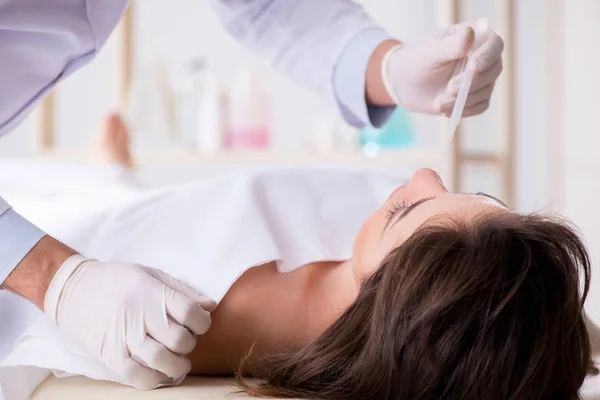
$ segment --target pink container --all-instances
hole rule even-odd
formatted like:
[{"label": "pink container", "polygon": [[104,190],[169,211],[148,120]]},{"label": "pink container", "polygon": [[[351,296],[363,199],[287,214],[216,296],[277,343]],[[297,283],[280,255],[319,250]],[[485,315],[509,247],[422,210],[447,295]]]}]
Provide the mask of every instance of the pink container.
[{"label": "pink container", "polygon": [[261,72],[257,69],[250,67],[239,70],[230,93],[229,116],[230,120],[224,138],[225,147],[231,149],[261,149],[269,146],[270,136],[269,124],[270,108],[269,95]]},{"label": "pink container", "polygon": [[225,139],[225,147],[234,149],[247,148],[266,148],[269,144],[269,132],[265,129],[249,129],[247,130],[230,130],[226,132]]}]

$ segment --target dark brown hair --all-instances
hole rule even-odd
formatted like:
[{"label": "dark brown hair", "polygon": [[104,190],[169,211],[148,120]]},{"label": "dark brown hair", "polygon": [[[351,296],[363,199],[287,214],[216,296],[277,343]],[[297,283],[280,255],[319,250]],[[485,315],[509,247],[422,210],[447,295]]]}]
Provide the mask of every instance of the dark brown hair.
[{"label": "dark brown hair", "polygon": [[387,256],[373,275],[364,283],[356,300],[335,323],[314,342],[299,352],[284,354],[265,361],[269,367],[263,376],[265,383],[254,387],[239,379],[244,391],[254,396],[341,400],[575,400],[586,375],[592,370],[589,338],[586,329],[583,307],[590,283],[590,263],[585,247],[575,230],[564,221],[543,216],[497,213],[480,217],[474,222],[454,221],[427,224]]}]

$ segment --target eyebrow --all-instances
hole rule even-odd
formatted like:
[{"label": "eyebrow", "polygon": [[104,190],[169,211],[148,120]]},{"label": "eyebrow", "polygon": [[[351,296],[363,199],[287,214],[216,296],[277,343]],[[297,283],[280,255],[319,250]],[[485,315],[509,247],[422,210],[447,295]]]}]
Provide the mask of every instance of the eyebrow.
[{"label": "eyebrow", "polygon": [[426,202],[435,198],[436,197],[427,197],[429,198],[424,198],[417,201],[413,203],[403,211],[393,218],[389,220],[384,228],[384,232],[389,229],[390,229],[411,212],[417,207],[422,204]]},{"label": "eyebrow", "polygon": [[[384,228],[384,232],[391,228],[404,218],[417,207],[422,204],[426,202],[435,198],[436,197],[427,197],[429,198],[424,198],[417,201],[412,204],[403,211],[393,218],[389,220]],[[499,204],[503,207],[509,209],[509,207],[504,202],[493,196],[483,192],[479,192],[475,193],[464,193],[467,194],[485,197],[493,200]]]}]

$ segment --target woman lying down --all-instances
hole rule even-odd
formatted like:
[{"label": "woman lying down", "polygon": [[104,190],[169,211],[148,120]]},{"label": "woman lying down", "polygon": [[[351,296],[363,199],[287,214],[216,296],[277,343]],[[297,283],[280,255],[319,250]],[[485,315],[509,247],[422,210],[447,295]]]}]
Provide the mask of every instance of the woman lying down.
[{"label": "woman lying down", "polygon": [[[289,169],[231,173],[196,184],[133,194],[121,203],[76,220],[41,226],[82,253],[100,258],[132,261],[162,269],[218,301],[210,331],[197,339],[196,349],[189,355],[194,376],[223,376],[238,374],[242,390],[256,396],[336,400],[440,400],[521,400],[579,399],[578,391],[592,367],[589,340],[582,309],[590,281],[589,255],[577,233],[566,221],[543,215],[521,215],[510,210],[501,201],[485,194],[449,194],[435,171],[419,169],[407,183],[382,173],[315,169]],[[28,364],[101,379],[117,379],[40,324],[23,342],[42,357],[29,356]],[[110,157],[125,169],[130,166],[125,129],[114,116],[106,133]],[[252,375],[265,381],[257,386],[244,380]]]}]

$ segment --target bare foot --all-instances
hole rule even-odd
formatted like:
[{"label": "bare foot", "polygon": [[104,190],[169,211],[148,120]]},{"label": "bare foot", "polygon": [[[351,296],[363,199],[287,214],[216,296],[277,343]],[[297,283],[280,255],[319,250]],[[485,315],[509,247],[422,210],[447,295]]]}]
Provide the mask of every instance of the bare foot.
[{"label": "bare foot", "polygon": [[109,163],[118,165],[126,169],[133,169],[133,160],[129,148],[129,130],[126,124],[118,113],[110,113],[104,119],[101,124],[98,136],[97,145],[98,153],[102,160]]}]

